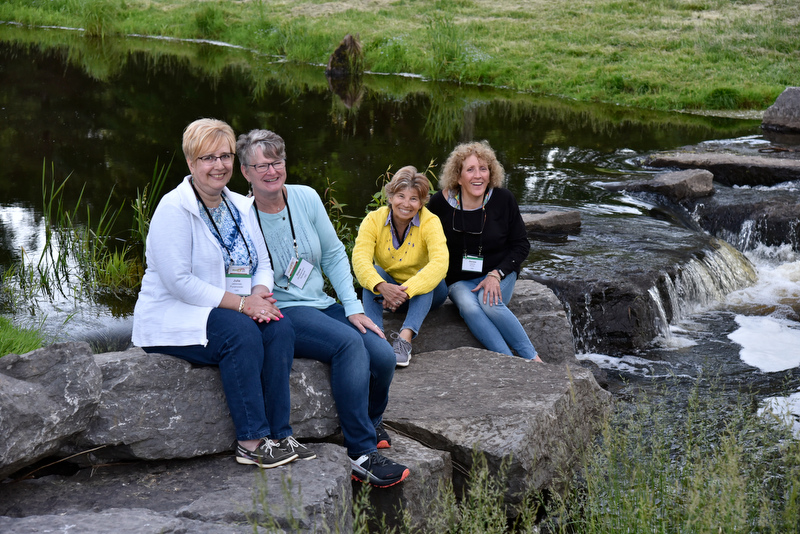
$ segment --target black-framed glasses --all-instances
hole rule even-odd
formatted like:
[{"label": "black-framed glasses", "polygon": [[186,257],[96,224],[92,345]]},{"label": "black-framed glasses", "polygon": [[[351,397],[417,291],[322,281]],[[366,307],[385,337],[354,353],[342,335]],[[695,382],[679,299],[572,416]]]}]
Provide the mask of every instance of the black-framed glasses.
[{"label": "black-framed glasses", "polygon": [[277,172],[282,171],[285,167],[285,159],[281,159],[271,163],[267,163],[251,164],[246,167],[252,167],[257,173],[264,174],[269,171],[270,166]]},{"label": "black-framed glasses", "polygon": [[480,219],[474,216],[476,212],[472,211],[454,210],[453,213],[452,228],[454,232],[476,235],[481,235],[484,230],[487,218],[485,207],[481,209],[481,215]]},{"label": "black-framed glasses", "polygon": [[218,159],[224,164],[228,164],[233,160],[234,154],[230,153],[225,153],[218,155],[207,155],[199,157],[196,159],[206,165],[213,165]]}]

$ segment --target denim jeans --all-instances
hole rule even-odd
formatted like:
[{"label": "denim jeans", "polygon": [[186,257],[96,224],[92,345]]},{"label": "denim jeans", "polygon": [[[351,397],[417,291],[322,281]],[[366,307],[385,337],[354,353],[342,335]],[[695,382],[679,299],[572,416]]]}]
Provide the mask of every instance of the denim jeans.
[{"label": "denim jeans", "polygon": [[295,331],[295,357],[317,360],[331,365],[331,387],[346,447],[350,456],[359,456],[377,450],[377,445],[375,428],[382,420],[383,413],[388,403],[388,395],[396,363],[396,358],[389,343],[370,330],[363,334],[346,318],[343,306],[336,304],[322,310],[308,306],[294,306],[280,308],[285,318],[290,318]]},{"label": "denim jeans", "polygon": [[487,349],[503,354],[512,355],[511,348],[523,359],[534,359],[537,354],[531,342],[519,321],[506,305],[512,297],[517,275],[512,272],[500,282],[503,303],[491,305],[483,303],[484,289],[473,293],[472,290],[485,278],[481,276],[470,280],[460,281],[449,285],[449,297],[453,301],[471,332]]},{"label": "denim jeans", "polygon": [[234,310],[213,308],[207,321],[207,345],[142,347],[146,352],[172,355],[196,365],[214,365],[219,367],[225,396],[236,431],[236,439],[240,441],[259,439],[266,437],[279,439],[292,435],[292,430],[289,424],[290,410],[290,398],[289,375],[293,361],[294,347],[294,331],[289,319],[259,323],[247,316]]},{"label": "denim jeans", "polygon": [[[447,287],[443,279],[433,290],[427,293],[414,296],[397,309],[396,313],[407,313],[401,329],[410,329],[413,333],[413,337],[416,337],[426,316],[431,309],[435,309],[442,305],[447,297]],[[380,294],[376,294],[366,289],[362,289],[362,298],[365,314],[383,331],[383,298]],[[393,279],[381,266],[375,265],[376,272],[387,282],[396,285],[403,285]]]}]

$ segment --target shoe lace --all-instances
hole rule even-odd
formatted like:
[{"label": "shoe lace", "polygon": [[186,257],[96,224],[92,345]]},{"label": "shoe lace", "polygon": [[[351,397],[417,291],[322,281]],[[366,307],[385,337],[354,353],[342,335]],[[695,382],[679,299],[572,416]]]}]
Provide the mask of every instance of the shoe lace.
[{"label": "shoe lace", "polygon": [[288,436],[285,440],[285,444],[291,449],[291,453],[295,451],[295,448],[299,448],[302,447],[300,443],[292,436]]},{"label": "shoe lace", "polygon": [[389,459],[382,455],[377,451],[373,451],[369,456],[369,460],[370,466],[383,466],[389,464]]},{"label": "shoe lace", "polygon": [[278,449],[279,444],[275,442],[268,438],[266,438],[258,447],[266,452],[266,453],[271,455],[273,447]]}]

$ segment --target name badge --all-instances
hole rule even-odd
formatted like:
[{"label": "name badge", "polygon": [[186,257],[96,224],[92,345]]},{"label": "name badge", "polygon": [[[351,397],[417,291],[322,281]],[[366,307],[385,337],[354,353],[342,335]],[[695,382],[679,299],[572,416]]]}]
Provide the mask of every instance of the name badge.
[{"label": "name badge", "polygon": [[251,294],[251,283],[252,277],[250,274],[250,267],[247,265],[230,265],[226,274],[226,291],[242,296],[246,296]]},{"label": "name badge", "polygon": [[303,259],[292,258],[284,273],[288,279],[290,284],[294,285],[299,288],[302,289],[312,272],[314,267],[311,263]]},{"label": "name badge", "polygon": [[473,256],[465,255],[462,259],[462,271],[472,272],[476,272],[478,273],[482,272],[483,260],[482,256]]}]

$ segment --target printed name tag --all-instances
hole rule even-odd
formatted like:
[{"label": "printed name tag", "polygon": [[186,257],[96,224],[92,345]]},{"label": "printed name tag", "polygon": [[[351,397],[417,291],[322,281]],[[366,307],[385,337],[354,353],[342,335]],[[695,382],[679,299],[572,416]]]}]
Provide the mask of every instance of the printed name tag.
[{"label": "printed name tag", "polygon": [[465,255],[462,260],[462,271],[482,273],[483,259],[481,256],[473,256]]},{"label": "printed name tag", "polygon": [[298,260],[294,257],[288,265],[284,274],[286,275],[290,283],[301,289],[303,288],[313,269],[313,264],[303,259]]},{"label": "printed name tag", "polygon": [[251,291],[251,283],[252,277],[250,274],[250,267],[247,265],[230,265],[226,274],[226,291],[242,296],[250,295]]}]

